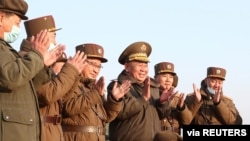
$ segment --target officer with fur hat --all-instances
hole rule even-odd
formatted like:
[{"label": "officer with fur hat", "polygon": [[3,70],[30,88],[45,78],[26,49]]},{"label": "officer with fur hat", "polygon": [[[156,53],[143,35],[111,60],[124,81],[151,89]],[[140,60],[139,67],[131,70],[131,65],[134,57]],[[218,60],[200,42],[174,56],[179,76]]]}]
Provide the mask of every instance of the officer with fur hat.
[{"label": "officer with fur hat", "polygon": [[[167,99],[164,99],[165,95],[160,96],[159,91],[159,84],[153,79],[149,77],[149,71],[148,64],[150,60],[149,57],[151,53],[152,49],[151,45],[148,43],[143,41],[139,41],[131,44],[123,51],[119,57],[118,62],[124,66],[124,71],[123,69],[117,78],[118,84],[128,80],[131,82],[131,87],[129,92],[125,96],[122,100],[123,105],[124,105],[122,109],[119,113],[115,120],[110,123],[109,128],[110,141],[130,141],[128,140],[152,141],[157,132],[161,131],[160,120],[159,114],[162,118],[164,114],[168,110],[167,104],[164,104]],[[113,86],[115,82],[111,82],[108,86],[108,94],[110,94]]]},{"label": "officer with fur hat", "polygon": [[73,93],[74,97],[64,102],[64,109],[63,109],[65,117],[64,116],[62,125],[64,133],[65,141],[106,141],[106,124],[114,119],[122,108],[122,102],[119,100],[126,94],[130,87],[130,82],[126,81],[119,86],[116,83],[112,89],[111,95],[107,96],[107,101],[103,99],[106,91],[105,87],[105,83],[104,76],[102,76],[98,79],[97,79],[102,68],[102,63],[106,63],[108,60],[104,56],[104,48],[98,44],[92,43],[87,43],[76,46],[76,51],[84,52],[87,58],[86,61],[86,66],[81,73],[81,76],[77,86]]},{"label": "officer with fur hat", "polygon": [[34,89],[32,80],[37,73],[43,69],[44,65],[51,65],[51,62],[56,60],[57,55],[53,53],[47,54],[47,50],[49,43],[48,41],[47,43],[48,35],[47,31],[42,31],[38,33],[36,37],[32,37],[31,43],[33,44],[31,51],[24,56],[26,57],[20,57],[17,51],[9,44],[15,41],[19,37],[20,31],[20,26],[21,20],[26,20],[29,18],[25,15],[28,9],[28,4],[23,0],[0,0],[0,54],[0,73],[1,79],[0,100],[0,107],[1,115],[2,119],[0,124],[5,126],[1,126],[0,131],[0,141],[41,141],[40,132],[41,128],[39,114],[37,97]]},{"label": "officer with fur hat", "polygon": [[191,124],[202,125],[241,125],[242,123],[242,119],[232,99],[228,97],[224,94],[222,89],[223,87],[223,83],[225,80],[226,75],[226,71],[224,68],[216,67],[208,67],[207,70],[207,74],[206,78],[201,81],[201,88],[197,89],[196,85],[194,83],[193,86],[194,92],[187,95],[185,101],[185,103],[178,108],[181,110],[185,110],[186,108],[193,114],[186,115],[182,115],[182,119],[186,118],[190,119],[189,123]]},{"label": "officer with fur hat", "polygon": [[180,135],[180,130],[182,125],[182,121],[180,120],[179,119],[178,115],[177,104],[179,104],[179,97],[181,97],[185,94],[177,92],[176,93],[174,89],[177,87],[178,81],[178,77],[174,70],[174,64],[170,62],[160,62],[155,65],[154,68],[155,73],[154,77],[156,81],[160,84],[160,94],[164,93],[168,93],[167,96],[168,102],[171,109],[170,113],[165,117],[161,120],[162,130],[166,132],[165,133],[167,135],[162,135],[164,132],[163,133],[158,135],[159,140],[162,140],[166,136],[165,141],[171,140],[172,141],[180,141],[183,139]]}]

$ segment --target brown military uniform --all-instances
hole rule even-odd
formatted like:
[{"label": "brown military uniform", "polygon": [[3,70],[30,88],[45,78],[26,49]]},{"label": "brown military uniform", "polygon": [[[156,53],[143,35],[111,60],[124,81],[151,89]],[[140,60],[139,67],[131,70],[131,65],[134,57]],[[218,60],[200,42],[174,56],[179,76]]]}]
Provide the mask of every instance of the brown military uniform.
[{"label": "brown military uniform", "polygon": [[[74,97],[64,102],[63,115],[63,120],[62,124],[65,140],[66,141],[106,141],[106,124],[114,119],[122,108],[122,102],[116,101],[109,95],[106,102],[95,86],[96,80],[94,79],[85,78],[81,75],[81,79],[78,83],[73,92]],[[84,52],[87,58],[91,58],[100,59],[102,63],[107,62],[107,59],[103,57],[104,51],[102,47],[96,44],[83,44],[76,47],[76,51],[80,50]]]},{"label": "brown military uniform", "polygon": [[[34,86],[35,86],[39,102],[39,107],[40,115],[42,123],[42,141],[64,141],[63,134],[61,126],[62,116],[61,118],[62,102],[62,97],[65,96],[68,91],[72,88],[73,84],[77,81],[79,76],[79,72],[71,65],[66,63],[61,70],[61,71],[57,76],[53,73],[52,69],[48,67],[44,67],[44,69],[39,72],[33,79]],[[51,32],[56,31],[53,16],[49,15],[26,21],[25,26],[28,37],[35,35],[43,29],[47,29]],[[27,39],[22,41],[20,54],[23,55],[31,50],[31,46]],[[65,52],[61,57],[58,58],[57,62],[66,62],[67,60]]]},{"label": "brown military uniform", "polygon": [[[44,67],[33,79],[34,86],[35,86],[39,102],[39,109],[41,117],[42,125],[42,141],[46,141],[50,140],[57,141],[64,141],[63,134],[61,126],[62,117],[61,116],[62,102],[60,102],[64,99],[62,99],[66,94],[72,87],[74,85],[75,81],[79,80],[79,73],[74,67],[69,64],[66,63],[61,70],[61,72],[56,76],[55,76],[50,68]],[[25,40],[24,39],[21,46],[22,52],[22,54],[24,50],[27,51],[30,49],[30,43]],[[56,61],[66,61],[66,59],[62,57],[61,57]]]},{"label": "brown military uniform", "polygon": [[[179,111],[177,110],[177,106],[179,99],[179,97],[175,95],[174,94],[171,98],[170,97],[168,102],[170,110],[169,114],[166,115],[161,121],[161,127],[162,131],[165,131],[166,135],[165,136],[164,136],[162,132],[157,135],[155,140],[161,140],[165,139],[165,141],[170,141],[168,140],[175,141],[181,141],[182,139],[182,137],[180,135],[180,131],[182,124],[181,120],[179,116]],[[173,75],[173,82],[172,87],[177,87],[178,83],[178,77],[176,73],[174,71],[174,64],[170,62],[160,62],[154,66],[155,73],[155,77],[162,74],[168,73]],[[160,88],[160,94],[165,90],[162,88]],[[165,138],[165,137],[166,136],[168,138]]]},{"label": "brown military uniform", "polygon": [[193,93],[187,95],[186,98],[185,102],[187,106],[187,107],[191,112],[193,116],[194,114],[191,124],[205,125],[208,124],[221,125],[242,124],[242,119],[239,114],[239,113],[234,104],[232,99],[227,97],[222,94],[220,103],[216,106],[213,101],[213,96],[209,95],[204,88],[200,89],[202,97],[202,98],[201,102],[196,102],[195,97]]},{"label": "brown military uniform", "polygon": [[106,124],[115,118],[118,113],[121,109],[123,103],[115,101],[115,100],[109,96],[107,101],[104,101],[104,99],[99,93],[95,87],[95,80],[87,79],[82,78],[78,84],[78,85],[74,92],[75,95],[76,96],[69,100],[64,103],[63,118],[63,122],[62,124],[64,133],[65,141],[86,140],[101,141],[105,141],[106,129]]},{"label": "brown military uniform", "polygon": [[[215,125],[233,125],[238,124],[238,125],[242,124],[242,119],[232,99],[224,95],[224,93],[221,93],[220,102],[218,103],[214,103],[213,101],[213,97],[214,95],[209,92],[205,83],[205,80],[202,80],[201,85],[200,91],[201,95],[201,100],[200,102],[196,102],[196,98],[194,94],[195,93],[191,93],[186,96],[185,104],[187,105],[182,108],[188,110],[191,114],[187,115],[183,114],[182,117],[183,119],[186,118],[190,119],[189,123],[193,124],[202,125],[212,124]],[[220,79],[225,80],[226,70],[222,68],[214,67],[209,67],[207,70],[207,77],[219,78]]]},{"label": "brown military uniform", "polygon": [[[159,86],[151,77],[150,84],[150,92],[151,96],[148,101],[145,100],[142,94],[144,87],[144,83],[140,83],[136,81],[137,80],[130,75],[125,69],[119,75],[117,79],[120,84],[126,80],[130,80],[131,84],[130,91],[126,94],[122,100],[123,105],[124,105],[122,109],[116,119],[109,124],[109,129],[110,141],[153,141],[154,137],[157,132],[161,131],[161,128],[159,115],[163,115],[166,111],[167,105],[161,105],[159,101]],[[151,47],[149,43],[143,42],[135,42],[128,46],[121,54],[118,60],[120,64],[124,65],[132,61],[136,61],[148,63],[149,59],[148,57],[151,52]],[[108,86],[108,93],[110,96],[114,82],[111,82]]]}]

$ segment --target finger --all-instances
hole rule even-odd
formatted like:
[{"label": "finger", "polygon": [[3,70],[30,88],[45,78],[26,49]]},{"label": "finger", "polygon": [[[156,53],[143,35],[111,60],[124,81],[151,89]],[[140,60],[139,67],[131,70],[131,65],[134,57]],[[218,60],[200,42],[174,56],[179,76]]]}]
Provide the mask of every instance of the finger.
[{"label": "finger", "polygon": [[196,91],[196,86],[193,82],[193,90]]},{"label": "finger", "polygon": [[126,81],[122,84],[124,88],[129,88],[130,86],[130,81]]},{"label": "finger", "polygon": [[78,57],[80,53],[80,51],[77,51],[73,58],[78,58]]},{"label": "finger", "polygon": [[83,62],[84,62],[83,58],[84,56],[84,52],[80,52],[79,55],[79,59]]},{"label": "finger", "polygon": [[105,79],[104,78],[102,75],[100,78],[100,83],[103,84],[104,84]]},{"label": "finger", "polygon": [[113,90],[115,87],[116,89],[118,84],[116,80],[114,83]]},{"label": "finger", "polygon": [[180,95],[180,99],[183,99],[184,98],[184,94],[182,92]]},{"label": "finger", "polygon": [[37,33],[38,41],[42,43],[47,42],[47,30],[41,30],[38,34]]},{"label": "finger", "polygon": [[84,54],[82,60],[83,58],[84,62],[86,61],[87,57],[88,56]]},{"label": "finger", "polygon": [[31,35],[30,42],[34,42],[35,38],[36,37],[32,36]]},{"label": "finger", "polygon": [[193,82],[193,89],[196,94],[198,93],[198,91],[197,87]]}]

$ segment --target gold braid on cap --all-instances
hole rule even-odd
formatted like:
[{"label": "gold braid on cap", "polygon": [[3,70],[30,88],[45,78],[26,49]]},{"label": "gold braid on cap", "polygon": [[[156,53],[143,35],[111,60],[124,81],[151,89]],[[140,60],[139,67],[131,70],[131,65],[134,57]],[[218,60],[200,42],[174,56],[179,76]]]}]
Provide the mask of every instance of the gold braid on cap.
[{"label": "gold braid on cap", "polygon": [[158,73],[162,73],[166,72],[173,73],[172,71],[166,70],[162,70],[158,71]]},{"label": "gold braid on cap", "polygon": [[149,58],[148,58],[146,53],[136,53],[129,56],[129,61],[137,60],[144,61],[149,61]]},{"label": "gold braid on cap", "polygon": [[208,75],[208,77],[214,77],[223,78],[223,79],[225,78],[221,75]]},{"label": "gold braid on cap", "polygon": [[48,32],[52,32],[56,30],[56,28],[52,27],[48,29]]},{"label": "gold braid on cap", "polygon": [[94,57],[95,59],[95,57],[99,58],[103,56],[97,55],[93,55],[87,54],[88,57]]}]

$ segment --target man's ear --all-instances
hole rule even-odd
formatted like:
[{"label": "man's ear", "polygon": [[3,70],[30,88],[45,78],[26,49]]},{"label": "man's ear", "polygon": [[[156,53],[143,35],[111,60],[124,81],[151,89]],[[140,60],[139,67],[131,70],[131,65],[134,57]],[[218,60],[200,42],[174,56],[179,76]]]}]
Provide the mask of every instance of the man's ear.
[{"label": "man's ear", "polygon": [[125,71],[128,72],[129,64],[127,63],[125,63],[124,66]]}]

